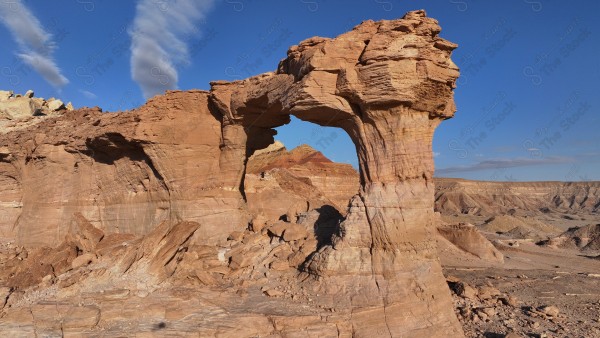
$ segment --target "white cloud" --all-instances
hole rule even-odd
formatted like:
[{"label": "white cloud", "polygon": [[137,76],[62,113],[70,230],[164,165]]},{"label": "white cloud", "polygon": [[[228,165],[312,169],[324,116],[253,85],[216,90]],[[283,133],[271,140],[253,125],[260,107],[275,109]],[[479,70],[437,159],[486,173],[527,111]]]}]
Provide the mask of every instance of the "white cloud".
[{"label": "white cloud", "polygon": [[8,28],[16,42],[18,43],[20,51],[17,55],[22,61],[30,66],[44,78],[49,83],[58,88],[66,85],[69,81],[61,72],[52,57],[56,47],[52,39],[52,35],[46,31],[40,22],[30,10],[20,0],[0,1],[0,21]]},{"label": "white cloud", "polygon": [[28,53],[21,53],[17,55],[20,59],[31,67],[43,77],[44,79],[55,87],[62,87],[70,82],[66,77],[62,75],[60,70],[53,60],[47,57],[42,55],[35,52],[30,52]]},{"label": "white cloud", "polygon": [[178,76],[177,65],[189,63],[189,51],[185,39],[186,35],[199,33],[196,24],[202,19],[212,6],[214,0],[138,0],[133,26],[129,33],[132,39],[131,44],[131,72],[133,80],[139,84],[146,98],[150,97],[163,92],[168,89],[177,89]]},{"label": "white cloud", "polygon": [[433,157],[437,157],[441,155],[441,153],[439,152],[433,152]]},{"label": "white cloud", "polygon": [[80,89],[79,91],[82,95],[88,99],[96,99],[97,97],[97,95],[89,91]]}]

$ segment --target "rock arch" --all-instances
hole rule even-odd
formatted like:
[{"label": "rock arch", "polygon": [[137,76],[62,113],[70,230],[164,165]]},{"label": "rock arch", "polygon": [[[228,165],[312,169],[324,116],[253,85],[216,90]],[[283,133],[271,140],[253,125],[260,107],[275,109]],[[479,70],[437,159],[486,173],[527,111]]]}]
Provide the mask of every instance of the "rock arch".
[{"label": "rock arch", "polygon": [[[349,306],[357,307],[356,317],[369,315],[369,311],[381,311],[371,329],[387,328],[381,335],[440,336],[459,336],[461,331],[452,309],[452,304],[436,254],[433,234],[434,200],[432,142],[434,130],[442,120],[452,117],[455,111],[453,91],[459,71],[449,57],[456,45],[439,37],[440,28],[436,20],[426,17],[425,11],[414,11],[397,20],[375,22],[367,21],[334,39],[311,38],[289,49],[287,58],[280,62],[277,71],[234,82],[211,82],[211,101],[223,117],[223,159],[238,158],[236,185],[241,186],[246,157],[273,142],[274,128],[289,122],[289,115],[321,125],[336,126],[345,130],[354,142],[359,159],[361,187],[359,194],[353,198],[347,218],[341,225],[342,235],[334,239],[333,245],[321,249],[308,265],[308,272],[323,277],[338,279],[334,287],[324,287],[327,295],[344,294]],[[365,336],[379,336],[374,332],[364,331]]]}]

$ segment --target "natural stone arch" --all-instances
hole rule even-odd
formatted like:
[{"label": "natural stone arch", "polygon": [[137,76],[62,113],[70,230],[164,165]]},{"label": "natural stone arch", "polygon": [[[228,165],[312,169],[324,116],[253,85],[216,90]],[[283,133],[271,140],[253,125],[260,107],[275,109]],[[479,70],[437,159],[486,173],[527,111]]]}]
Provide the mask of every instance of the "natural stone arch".
[{"label": "natural stone arch", "polygon": [[308,266],[308,272],[318,276],[339,279],[339,283],[324,283],[325,293],[331,297],[343,292],[347,297],[342,298],[356,310],[357,319],[373,305],[382,310],[380,323],[374,323],[375,327],[386,327],[388,332],[363,332],[368,336],[406,335],[427,337],[440,335],[459,336],[461,331],[452,309],[452,304],[436,253],[433,233],[434,211],[433,162],[431,144],[434,131],[442,120],[452,117],[454,113],[453,89],[459,70],[449,57],[455,45],[439,37],[440,28],[435,19],[427,18],[424,11],[414,11],[397,20],[375,22],[367,21],[334,39],[312,38],[292,47],[276,71],[236,82],[212,82],[211,101],[223,117],[223,162],[239,159],[234,169],[237,186],[242,186],[245,161],[253,152],[273,142],[274,128],[289,122],[289,115],[321,125],[341,127],[349,134],[355,145],[359,161],[361,186],[359,194],[352,199],[347,219],[341,225],[342,235],[315,254]]}]

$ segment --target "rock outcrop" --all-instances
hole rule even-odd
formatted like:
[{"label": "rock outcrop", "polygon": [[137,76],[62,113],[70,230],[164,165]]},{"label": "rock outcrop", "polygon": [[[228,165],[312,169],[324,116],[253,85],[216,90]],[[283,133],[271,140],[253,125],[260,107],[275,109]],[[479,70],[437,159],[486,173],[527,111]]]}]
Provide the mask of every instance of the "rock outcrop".
[{"label": "rock outcrop", "polygon": [[[273,128],[288,122],[290,113],[303,120],[344,129],[350,136],[356,147],[359,160],[361,189],[353,200],[339,236],[333,240],[334,245],[323,247],[308,264],[308,272],[335,280],[334,288],[323,291],[331,295],[343,289],[349,306],[357,307],[356,318],[368,318],[374,322],[357,330],[356,335],[409,335],[433,336],[442,333],[459,335],[460,329],[454,315],[449,309],[451,302],[444,284],[435,248],[433,216],[433,163],[431,145],[434,130],[443,119],[452,117],[454,112],[453,89],[459,71],[450,58],[451,51],[457,46],[438,37],[440,29],[436,21],[425,17],[424,12],[410,12],[401,20],[363,23],[353,30],[334,39],[312,38],[292,47],[276,72],[234,82],[213,82],[211,93],[215,104],[224,117],[224,135],[229,135],[239,146],[230,150],[241,154],[249,154],[272,143]],[[427,324],[418,319],[428,317]]]},{"label": "rock outcrop", "polygon": [[197,232],[198,240],[207,242],[225,236],[234,229],[245,226],[249,217],[239,211],[245,205],[239,189],[238,175],[232,178],[226,169],[233,159],[225,158],[221,149],[221,124],[218,117],[209,109],[208,93],[201,91],[170,93],[153,99],[135,111],[112,114],[102,113],[97,109],[82,109],[64,114],[57,118],[44,119],[28,128],[0,134],[0,180],[4,183],[0,189],[0,203],[3,216],[0,220],[0,236],[15,239],[18,244],[30,246],[56,245],[67,232],[69,223],[74,213],[79,212],[95,226],[105,231],[144,235],[162,222],[201,221],[203,227]]},{"label": "rock outcrop", "polygon": [[[450,56],[456,45],[439,37],[440,28],[436,20],[426,17],[425,11],[414,11],[397,20],[367,21],[334,39],[312,38],[292,47],[276,71],[236,82],[213,81],[211,91],[170,92],[133,111],[102,115],[98,109],[83,109],[39,122],[24,129],[6,129],[0,136],[0,168],[2,215],[0,235],[27,246],[57,245],[67,233],[73,214],[78,212],[104,234],[124,233],[149,236],[125,252],[119,267],[133,264],[120,272],[139,271],[159,276],[156,284],[172,275],[175,263],[185,259],[183,251],[195,245],[216,245],[249,226],[260,228],[271,215],[254,214],[252,198],[261,199],[256,182],[250,183],[248,157],[273,143],[274,128],[290,122],[290,115],[324,126],[340,127],[348,133],[356,147],[360,168],[360,188],[349,204],[346,217],[327,244],[306,246],[317,252],[303,252],[302,277],[323,307],[344,307],[348,312],[343,321],[351,328],[347,334],[358,337],[403,337],[462,336],[436,252],[435,244],[433,163],[431,143],[435,127],[454,114],[453,88],[459,73]],[[309,191],[299,199],[309,200],[309,205],[287,207],[284,219],[289,223],[278,238],[294,248],[311,233],[296,225],[303,210],[330,200],[340,209],[339,196],[311,195]],[[230,256],[230,268],[252,268],[248,257],[260,258],[271,245],[261,244],[263,232],[244,237],[238,256]],[[93,260],[92,256],[81,257],[78,250],[69,255],[69,266],[84,266]],[[284,168],[276,179],[279,186],[300,176],[291,168]],[[166,243],[167,235],[176,233],[181,250]],[[281,291],[265,290],[268,296],[281,295]],[[286,267],[278,262],[275,270]]]},{"label": "rock outcrop", "polygon": [[[74,109],[70,102],[66,105],[60,100],[53,98],[47,100],[43,98],[35,97],[33,91],[29,90],[23,95],[19,94],[15,94],[11,91],[6,91],[0,90],[0,122],[4,122],[1,120],[21,120],[30,118],[34,116],[42,116],[59,114],[63,111],[70,111]],[[4,127],[1,123],[0,127]]]}]

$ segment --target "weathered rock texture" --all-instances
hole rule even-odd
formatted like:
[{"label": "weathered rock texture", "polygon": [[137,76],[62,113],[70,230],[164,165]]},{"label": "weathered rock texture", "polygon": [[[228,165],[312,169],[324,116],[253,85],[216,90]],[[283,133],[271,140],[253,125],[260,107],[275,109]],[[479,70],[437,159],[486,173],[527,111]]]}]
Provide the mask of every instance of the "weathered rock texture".
[{"label": "weathered rock texture", "polygon": [[18,124],[10,122],[17,122],[22,127],[27,125],[27,121],[33,117],[57,115],[65,111],[70,111],[74,109],[70,102],[65,105],[62,101],[54,98],[45,99],[38,97],[34,97],[34,92],[30,90],[23,95],[19,94],[15,94],[11,91],[0,90],[0,129],[13,128]]},{"label": "weathered rock texture", "polygon": [[571,249],[579,249],[583,251],[600,251],[600,224],[590,224],[585,226],[569,228],[568,230],[558,236],[547,241],[546,245]]},{"label": "weathered rock texture", "polygon": [[[179,250],[165,244],[169,233],[179,233],[181,248],[223,240],[233,230],[260,223],[248,208],[261,192],[250,191],[246,173],[249,156],[273,143],[274,128],[289,122],[291,114],[303,120],[344,129],[355,143],[360,165],[360,190],[352,199],[346,218],[336,234],[301,266],[321,303],[345,307],[350,313],[345,322],[351,325],[350,335],[357,337],[409,337],[462,336],[462,331],[454,313],[449,292],[443,276],[435,248],[433,163],[431,143],[435,127],[454,114],[453,88],[459,71],[449,57],[455,45],[439,37],[440,26],[423,11],[414,11],[395,21],[365,22],[335,39],[312,38],[292,47],[276,71],[238,82],[213,82],[211,91],[172,92],[149,101],[145,106],[130,112],[106,115],[92,109],[78,111],[42,121],[25,130],[10,130],[0,136],[0,161],[3,185],[0,201],[4,207],[1,234],[26,245],[57,245],[67,232],[67,224],[78,211],[103,233],[151,234],[135,248],[126,250],[117,268],[133,263],[126,269],[152,273],[162,280],[174,272],[169,262],[179,262]],[[252,267],[247,255],[261,256],[264,245],[230,256],[234,268]],[[281,234],[281,240],[294,243],[308,236],[292,222]],[[303,199],[317,205],[335,197],[312,195],[307,191]],[[291,223],[303,207],[293,206],[286,211],[286,220]],[[88,263],[91,255],[71,262],[71,266]],[[261,238],[258,234],[241,242],[248,246]],[[294,178],[283,171],[277,184]],[[267,290],[271,297],[279,292]]]},{"label": "weathered rock texture", "polygon": [[14,239],[20,244],[32,246],[57,245],[64,236],[73,213],[79,212],[96,226],[108,232],[130,233],[136,235],[146,234],[162,221],[202,221],[202,228],[197,232],[199,240],[207,242],[223,236],[246,223],[248,217],[238,211],[243,208],[243,200],[239,190],[239,178],[227,172],[232,159],[223,155],[220,119],[209,109],[208,93],[200,91],[170,93],[153,99],[141,107],[131,112],[102,114],[98,109],[84,109],[66,113],[59,118],[45,119],[25,130],[10,131],[0,135],[0,180],[4,183],[0,189],[1,216],[0,221],[0,236]]}]

